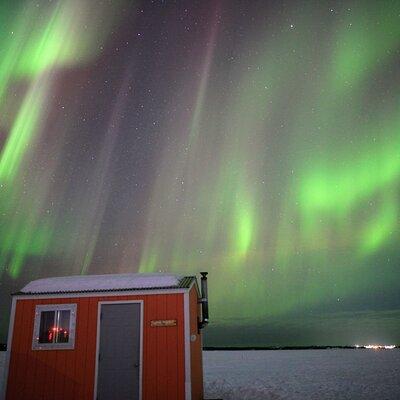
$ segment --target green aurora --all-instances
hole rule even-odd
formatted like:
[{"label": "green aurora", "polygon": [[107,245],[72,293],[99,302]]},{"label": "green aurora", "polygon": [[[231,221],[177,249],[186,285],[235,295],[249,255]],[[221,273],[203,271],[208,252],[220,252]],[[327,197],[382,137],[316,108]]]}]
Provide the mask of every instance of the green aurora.
[{"label": "green aurora", "polygon": [[[92,16],[89,3],[72,0],[55,2],[54,7],[44,8],[45,2],[35,4],[30,2],[13,7],[5,3],[0,4],[0,24],[1,28],[0,47],[2,51],[0,65],[0,108],[2,115],[0,127],[9,132],[4,142],[0,155],[0,180],[1,184],[0,203],[3,219],[0,229],[1,246],[0,253],[0,265],[6,266],[12,278],[18,278],[25,261],[31,256],[38,256],[48,253],[52,244],[52,222],[42,215],[41,204],[46,193],[34,193],[34,189],[28,191],[33,196],[25,200],[24,195],[28,192],[24,167],[27,169],[36,145],[35,136],[40,134],[41,124],[47,117],[46,113],[47,103],[51,97],[51,88],[56,70],[85,62],[93,56],[93,49],[96,43],[102,40],[101,32],[107,32],[107,24],[103,27],[104,31],[99,32],[98,23],[86,25]],[[8,100],[18,85],[25,86],[24,94],[20,96],[20,103],[16,105]],[[45,180],[49,177],[41,176],[34,179]]]}]

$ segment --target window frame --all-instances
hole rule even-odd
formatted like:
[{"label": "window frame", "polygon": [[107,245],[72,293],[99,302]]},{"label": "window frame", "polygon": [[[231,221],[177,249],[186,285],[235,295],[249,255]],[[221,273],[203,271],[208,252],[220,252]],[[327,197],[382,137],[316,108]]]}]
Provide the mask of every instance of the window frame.
[{"label": "window frame", "polygon": [[[36,305],[35,312],[35,316],[33,333],[32,344],[32,350],[57,350],[74,349],[75,347],[76,313],[77,315],[77,304],[72,304],[68,303],[66,304],[56,304]],[[46,312],[47,311],[70,311],[69,330],[69,338],[68,342],[52,343],[39,343],[40,328],[41,316],[42,312]]]}]

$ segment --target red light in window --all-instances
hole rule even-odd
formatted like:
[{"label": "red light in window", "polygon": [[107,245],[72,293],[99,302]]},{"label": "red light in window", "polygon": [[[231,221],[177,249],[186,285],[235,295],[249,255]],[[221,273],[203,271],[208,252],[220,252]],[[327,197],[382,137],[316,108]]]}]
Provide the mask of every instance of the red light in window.
[{"label": "red light in window", "polygon": [[49,329],[47,333],[48,342],[52,342],[55,340],[57,343],[61,338],[65,339],[68,339],[69,335],[69,333],[67,329],[65,329],[58,327],[53,327]]}]

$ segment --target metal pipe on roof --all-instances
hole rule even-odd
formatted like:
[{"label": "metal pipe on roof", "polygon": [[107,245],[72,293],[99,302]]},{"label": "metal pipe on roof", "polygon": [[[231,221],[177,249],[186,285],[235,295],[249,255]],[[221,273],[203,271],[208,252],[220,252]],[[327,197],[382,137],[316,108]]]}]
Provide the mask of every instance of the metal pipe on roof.
[{"label": "metal pipe on roof", "polygon": [[199,323],[199,329],[203,329],[209,322],[208,298],[208,289],[207,278],[208,272],[200,272],[201,276],[201,294],[202,298],[200,300],[202,308],[202,318],[200,322]]}]

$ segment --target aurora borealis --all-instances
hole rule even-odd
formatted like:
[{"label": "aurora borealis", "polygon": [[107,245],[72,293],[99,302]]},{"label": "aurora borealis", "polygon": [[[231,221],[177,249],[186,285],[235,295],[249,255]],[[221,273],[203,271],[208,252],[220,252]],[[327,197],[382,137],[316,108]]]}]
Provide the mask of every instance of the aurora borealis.
[{"label": "aurora borealis", "polygon": [[358,342],[400,342],[400,227],[400,3],[395,1],[316,2],[242,1],[133,2],[129,1],[2,1],[0,7],[0,232],[1,341],[8,327],[9,294],[37,277],[114,272],[174,272],[187,275],[209,270],[211,323],[205,337],[207,345],[284,345],[351,344]]}]

